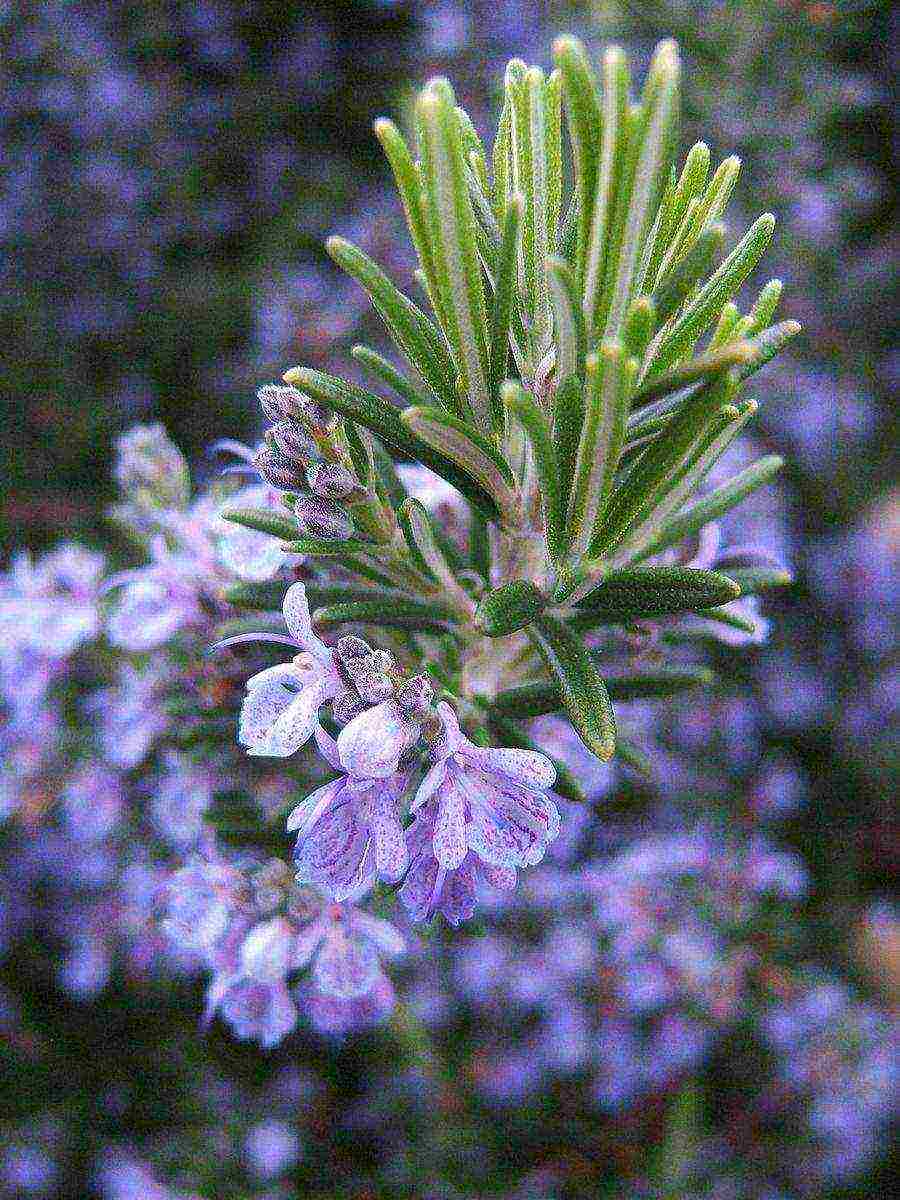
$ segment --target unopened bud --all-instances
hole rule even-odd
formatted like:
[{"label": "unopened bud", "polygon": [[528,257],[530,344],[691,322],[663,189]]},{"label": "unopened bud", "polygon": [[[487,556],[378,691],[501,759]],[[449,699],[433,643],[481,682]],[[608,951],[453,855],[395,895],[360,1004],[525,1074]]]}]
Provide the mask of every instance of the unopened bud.
[{"label": "unopened bud", "polygon": [[273,384],[268,384],[259,389],[257,397],[265,415],[274,422],[286,419],[296,420],[304,411],[305,399],[297,389],[288,386]]},{"label": "unopened bud", "polygon": [[319,456],[314,441],[309,433],[294,421],[284,420],[276,423],[267,433],[266,440],[273,445],[292,462],[308,467],[315,462]]},{"label": "unopened bud", "polygon": [[308,467],[307,478],[310,489],[317,495],[327,499],[339,500],[362,494],[363,490],[351,471],[341,464],[320,462]]},{"label": "unopened bud", "polygon": [[254,458],[254,464],[265,479],[277,489],[291,491],[303,486],[305,481],[303,476],[291,461],[278,451],[264,446],[256,454]]},{"label": "unopened bud", "polygon": [[335,649],[341,661],[346,664],[353,659],[363,657],[371,653],[371,648],[365,640],[354,635],[347,634],[340,637],[336,642]]},{"label": "unopened bud", "polygon": [[382,651],[375,651],[365,656],[351,659],[345,665],[347,675],[359,695],[369,704],[376,704],[392,696],[395,690],[395,682],[392,677],[395,665],[393,659]]},{"label": "unopened bud", "polygon": [[419,721],[423,720],[431,710],[434,699],[434,690],[427,676],[420,674],[412,677],[399,688],[396,694],[396,700],[405,714],[412,719]]},{"label": "unopened bud", "polygon": [[329,540],[342,541],[352,536],[355,528],[351,519],[335,502],[316,496],[305,495],[298,497],[294,509],[295,515],[304,532],[311,536]]},{"label": "unopened bud", "polygon": [[347,689],[336,696],[332,702],[332,711],[335,722],[340,726],[344,726],[368,706],[355,690]]}]

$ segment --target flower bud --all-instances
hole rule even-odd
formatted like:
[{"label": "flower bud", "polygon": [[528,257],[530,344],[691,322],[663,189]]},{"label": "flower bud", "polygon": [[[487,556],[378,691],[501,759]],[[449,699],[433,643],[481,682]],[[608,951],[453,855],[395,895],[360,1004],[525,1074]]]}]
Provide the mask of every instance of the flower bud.
[{"label": "flower bud", "polygon": [[351,660],[370,654],[372,649],[365,640],[354,635],[347,634],[340,637],[336,642],[335,649],[341,661],[345,664]]},{"label": "flower bud", "polygon": [[294,508],[295,515],[304,532],[311,536],[329,540],[342,541],[352,536],[354,528],[351,518],[334,502],[315,496],[303,495],[298,498]]},{"label": "flower bud", "polygon": [[411,719],[421,721],[430,713],[434,700],[434,690],[430,681],[427,676],[420,674],[412,677],[408,680],[397,690],[396,699],[404,713]]},{"label": "flower bud", "polygon": [[259,389],[257,396],[264,413],[271,420],[275,422],[286,419],[295,420],[304,413],[305,399],[297,389],[292,387],[274,384],[268,384]]},{"label": "flower bud", "polygon": [[305,429],[294,421],[285,420],[278,422],[267,431],[266,441],[271,447],[272,443],[285,457],[293,462],[308,467],[318,459],[318,453],[314,440]]},{"label": "flower bud", "polygon": [[254,458],[254,464],[264,479],[274,487],[286,491],[292,491],[304,485],[304,477],[294,465],[278,451],[263,446],[256,454]]},{"label": "flower bud", "polygon": [[393,695],[397,679],[397,664],[393,656],[383,650],[375,650],[364,656],[351,659],[345,665],[347,674],[359,695],[369,704],[375,704]]},{"label": "flower bud", "polygon": [[350,470],[340,464],[320,462],[308,467],[307,478],[311,491],[323,498],[339,500],[362,495],[364,491]]},{"label": "flower bud", "polygon": [[340,727],[347,724],[368,706],[355,690],[349,688],[339,694],[332,700],[332,712],[334,720]]}]

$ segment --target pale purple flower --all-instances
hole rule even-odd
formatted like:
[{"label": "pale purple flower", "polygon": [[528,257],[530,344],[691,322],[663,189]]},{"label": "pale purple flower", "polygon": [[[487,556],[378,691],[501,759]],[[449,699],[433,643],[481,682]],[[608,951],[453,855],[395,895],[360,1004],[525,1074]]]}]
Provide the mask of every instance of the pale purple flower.
[{"label": "pale purple flower", "polygon": [[132,768],[142,761],[156,741],[169,727],[169,719],[163,707],[166,683],[171,682],[167,669],[156,659],[139,668],[126,662],[121,665],[118,683],[113,687],[102,689],[89,698],[85,709],[100,725],[100,740],[104,758],[113,766],[126,769]]},{"label": "pale purple flower", "polygon": [[[226,572],[238,579],[254,582],[271,579],[288,558],[277,539],[268,534],[223,519],[218,508],[210,523],[215,539],[216,554],[219,562]],[[230,495],[225,508],[245,507],[267,509],[284,512],[276,490],[266,485],[253,485]],[[297,556],[290,556],[293,563],[298,561]]]},{"label": "pale purple flower", "polygon": [[154,824],[162,836],[172,845],[186,847],[196,842],[202,828],[203,817],[212,802],[217,782],[216,773],[207,766],[195,762],[186,754],[168,751],[163,758],[163,771],[154,786],[151,811]]},{"label": "pale purple flower", "polygon": [[311,1023],[320,1033],[335,1036],[340,1036],[379,1024],[389,1016],[396,1004],[396,995],[390,978],[381,970],[370,990],[363,996],[350,999],[342,999],[313,988],[304,997],[304,1009]]},{"label": "pale purple flower", "polygon": [[340,766],[351,775],[360,778],[387,778],[396,774],[400,758],[418,739],[420,726],[406,717],[396,700],[387,699],[357,714],[340,732],[336,743]]},{"label": "pale purple flower", "polygon": [[179,946],[201,954],[210,954],[229,932],[233,919],[242,907],[243,877],[238,869],[222,862],[212,861],[194,854],[187,864],[171,877],[167,890],[167,911],[161,926],[167,936]]},{"label": "pale purple flower", "polygon": [[459,866],[449,870],[436,859],[433,847],[436,806],[433,801],[421,810],[407,832],[407,841],[410,866],[399,895],[412,920],[428,922],[439,913],[452,925],[456,926],[474,915],[480,884],[506,890],[515,887],[517,875],[515,867],[484,864],[474,851],[468,851]]},{"label": "pale purple flower", "polygon": [[295,965],[301,967],[312,962],[312,978],[319,990],[327,996],[343,1000],[355,1000],[367,995],[382,975],[380,961],[381,957],[394,958],[404,951],[404,940],[392,923],[371,915],[348,903],[324,902],[318,915],[297,934]]},{"label": "pale purple flower", "polygon": [[283,602],[284,619],[292,638],[285,641],[301,650],[291,662],[266,669],[247,680],[247,694],[242,705],[238,738],[250,755],[284,757],[291,755],[307,742],[317,726],[319,708],[344,687],[331,650],[312,631],[310,612],[303,583],[296,583],[288,589]]},{"label": "pale purple flower", "polygon": [[117,458],[114,471],[115,477],[122,491],[140,507],[153,504],[177,508],[186,508],[190,493],[190,472],[184,456],[171,440],[160,423],[149,425],[136,425],[121,434],[116,443]]},{"label": "pale purple flower", "polygon": [[302,1151],[298,1134],[285,1121],[269,1118],[253,1124],[245,1136],[243,1145],[249,1171],[259,1180],[266,1181],[275,1179],[289,1170],[299,1161]]},{"label": "pale purple flower", "polygon": [[411,809],[416,812],[434,798],[433,852],[440,866],[449,871],[460,867],[471,849],[487,866],[517,867],[537,864],[559,831],[560,820],[557,805],[544,793],[555,781],[555,770],[549,759],[540,752],[520,749],[478,747],[461,732],[455,712],[445,701],[436,706],[444,731],[437,759],[421,783]]},{"label": "pale purple flower", "polygon": [[108,837],[116,827],[124,812],[125,797],[121,779],[118,774],[99,763],[86,763],[80,767],[67,783],[62,794],[62,812],[71,835],[77,842],[96,842]]},{"label": "pale purple flower", "polygon": [[[318,884],[335,900],[344,900],[378,877],[390,881],[401,879],[408,863],[408,854],[398,810],[400,801],[410,781],[411,768],[383,778],[361,778],[345,775],[315,791],[297,806],[288,817],[287,830],[298,834],[295,856],[299,880]],[[337,770],[341,769],[337,743],[320,726],[315,732],[319,749],[326,761]]]},{"label": "pale purple flower", "polygon": [[183,630],[203,624],[204,614],[200,594],[202,578],[198,564],[191,556],[176,554],[169,550],[163,537],[158,535],[151,540],[151,562],[144,566],[111,578],[106,587],[119,589],[112,609],[107,618],[107,633],[112,644],[128,651],[140,652],[159,648]]},{"label": "pale purple flower", "polygon": [[207,1020],[219,1011],[238,1038],[258,1040],[264,1048],[271,1049],[294,1029],[297,1019],[296,1006],[284,981],[272,983],[258,981],[248,977],[215,977],[207,993]]},{"label": "pale purple flower", "polygon": [[8,573],[0,578],[0,692],[16,715],[27,721],[29,711],[41,701],[61,664],[87,642],[95,638],[99,630],[98,593],[105,558],[68,542],[34,562],[29,553],[19,553],[13,559]]}]

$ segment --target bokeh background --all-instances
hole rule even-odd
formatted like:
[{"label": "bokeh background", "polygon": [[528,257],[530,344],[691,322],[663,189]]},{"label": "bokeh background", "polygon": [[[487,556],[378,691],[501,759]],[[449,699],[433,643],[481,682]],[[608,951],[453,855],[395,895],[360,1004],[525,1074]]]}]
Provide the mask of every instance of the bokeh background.
[{"label": "bokeh background", "polygon": [[[891,96],[897,28],[887,3],[786,0],[589,4],[495,0],[127,3],[43,1],[0,5],[0,251],[4,434],[0,442],[0,549],[45,548],[64,537],[109,545],[112,444],[135,421],[161,420],[204,477],[212,440],[256,433],[255,388],[300,360],[347,368],[347,349],[368,321],[361,293],[333,272],[320,246],[326,232],[344,232],[402,275],[410,257],[371,122],[385,112],[402,120],[410,89],[435,72],[451,75],[464,104],[488,123],[508,56],[547,63],[554,34],[572,29],[594,47],[616,38],[643,64],[659,36],[677,36],[686,62],[684,146],[702,135],[718,158],[735,151],[745,160],[733,221],[769,208],[780,218],[767,269],[786,281],[782,311],[805,325],[789,356],[761,376],[758,442],[788,458],[780,509],[798,583],[770,607],[773,639],[742,668],[753,702],[727,733],[779,765],[786,809],[778,840],[801,853],[810,881],[796,918],[808,953],[887,1015],[900,985],[897,912],[891,908],[899,845],[894,817],[897,674],[892,652],[900,505],[893,483],[897,236],[891,176]],[[201,985],[194,977],[140,977],[113,961],[94,987],[69,986],[38,890],[17,936],[1,934],[0,1036],[6,1041],[0,1085],[0,1195],[80,1198],[482,1196],[618,1195],[666,1137],[665,1105],[651,1087],[615,1113],[567,1105],[564,1067],[542,1088],[511,1089],[508,1103],[479,1107],[476,1123],[416,1101],[416,1064],[406,1063],[401,1087],[394,1044],[377,1031],[336,1042],[305,1030],[269,1053],[197,1026]],[[739,1029],[702,1060],[703,1133],[728,1135],[745,1052]],[[478,1002],[503,984],[486,967],[437,1034],[460,1071],[477,1074],[486,1032]],[[891,1169],[881,1134],[853,1177],[824,1183],[815,1195],[885,1196]],[[435,1167],[434,1112],[452,1133],[457,1172]],[[17,888],[16,859],[5,841],[0,914]],[[726,1197],[793,1194],[753,1184],[697,1194]],[[747,789],[739,750],[730,756],[735,814]]]}]

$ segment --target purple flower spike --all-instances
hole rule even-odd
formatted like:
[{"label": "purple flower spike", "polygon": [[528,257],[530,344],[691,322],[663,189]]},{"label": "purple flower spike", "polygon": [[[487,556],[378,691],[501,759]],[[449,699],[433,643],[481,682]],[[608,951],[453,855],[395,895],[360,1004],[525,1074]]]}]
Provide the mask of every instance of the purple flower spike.
[{"label": "purple flower spike", "polygon": [[[409,860],[397,806],[410,781],[411,770],[406,769],[385,778],[371,779],[345,775],[315,791],[293,810],[287,821],[287,829],[299,833],[295,854],[299,880],[317,883],[335,900],[340,901],[373,882],[376,876],[394,882],[403,875]],[[319,727],[316,738],[320,751],[329,764],[340,769],[336,743]]]},{"label": "purple flower spike", "polygon": [[434,797],[433,852],[440,866],[449,871],[461,867],[469,850],[473,850],[486,866],[515,867],[534,865],[542,859],[547,847],[559,832],[560,819],[557,805],[543,792],[555,781],[555,770],[549,759],[539,752],[519,749],[478,747],[466,738],[451,707],[443,701],[436,707],[445,732],[438,759],[422,781],[412,807],[416,812]]},{"label": "purple flower spike", "polygon": [[303,583],[296,583],[287,590],[283,605],[284,619],[295,645],[302,651],[291,662],[263,670],[249,679],[240,717],[239,742],[248,748],[249,755],[283,757],[291,755],[307,742],[316,728],[319,708],[344,686],[333,660],[332,651],[312,632],[310,612]]}]

